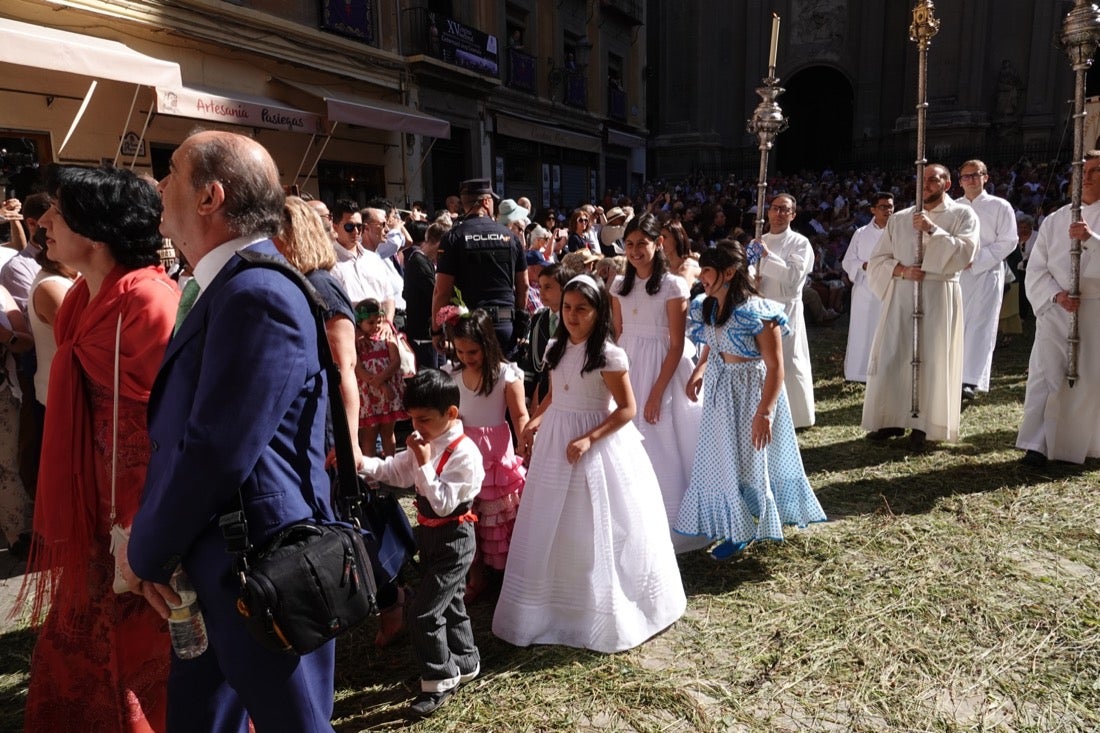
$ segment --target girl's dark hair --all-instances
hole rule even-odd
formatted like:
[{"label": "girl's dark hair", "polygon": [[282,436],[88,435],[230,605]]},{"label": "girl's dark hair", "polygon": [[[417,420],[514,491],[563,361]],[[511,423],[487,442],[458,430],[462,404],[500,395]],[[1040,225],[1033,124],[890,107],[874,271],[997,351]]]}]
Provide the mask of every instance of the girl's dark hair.
[{"label": "girl's dark hair", "polygon": [[460,401],[460,390],[454,379],[448,374],[437,369],[422,369],[406,381],[406,387],[403,399],[404,408],[432,409],[444,414],[452,406],[459,407]]},{"label": "girl's dark hair", "polygon": [[[627,223],[623,236],[624,241],[633,232],[640,231],[656,245],[660,237],[661,227],[656,216],[647,213],[635,218]],[[652,296],[659,292],[664,274],[668,271],[668,263],[662,247],[657,245],[655,249],[651,273],[646,282],[645,287],[646,293]],[[619,292],[620,296],[627,296],[631,291],[634,285],[637,273],[632,263],[628,260]]]},{"label": "girl's dark hair", "polygon": [[371,317],[379,314],[383,312],[381,305],[378,300],[371,298],[366,298],[356,303],[354,307],[356,325],[365,321]]},{"label": "girl's dark hair", "polygon": [[128,169],[112,168],[86,168],[70,166],[52,166],[47,173],[49,186],[59,212],[71,230],[93,241],[104,244],[115,261],[126,269],[131,270],[160,263],[159,249],[162,241],[159,231],[162,208],[161,200],[154,186]]},{"label": "girl's dark hair", "polygon": [[749,296],[758,294],[748,277],[746,256],[740,243],[732,239],[722,239],[715,246],[704,251],[700,256],[700,267],[709,267],[721,273],[730,268],[735,269],[735,274],[721,298],[707,297],[703,303],[703,316],[705,324],[724,325],[728,320],[736,306],[746,301]]},{"label": "girl's dark hair", "polygon": [[[459,318],[455,325],[446,325],[448,340],[453,344],[454,340],[460,338],[475,342],[481,349],[483,353],[480,388],[477,394],[488,396],[492,391],[499,376],[500,364],[505,360],[492,321],[487,312],[481,309],[475,309],[464,317]],[[451,361],[457,366],[462,365],[452,347]]]},{"label": "girl's dark hair", "polygon": [[[595,326],[586,343],[586,355],[581,374],[600,369],[607,365],[604,350],[605,343],[610,339],[612,327],[610,298],[606,290],[598,280],[590,277],[570,279],[563,289],[563,301],[566,294],[573,291],[580,292],[596,310],[597,314]],[[546,357],[546,364],[549,369],[555,369],[562,357],[568,344],[569,336],[564,324],[564,319],[560,319],[554,337],[555,341],[548,351]]]},{"label": "girl's dark hair", "polygon": [[685,229],[679,221],[675,220],[670,220],[662,226],[669,231],[672,236],[674,244],[674,249],[679,257],[683,258],[692,254],[691,243]]}]

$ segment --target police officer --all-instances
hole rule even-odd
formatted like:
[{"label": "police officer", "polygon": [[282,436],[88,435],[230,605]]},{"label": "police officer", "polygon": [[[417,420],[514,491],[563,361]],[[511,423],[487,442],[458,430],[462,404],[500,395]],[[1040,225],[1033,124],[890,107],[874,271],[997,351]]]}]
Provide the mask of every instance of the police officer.
[{"label": "police officer", "polygon": [[520,238],[494,220],[494,203],[498,198],[491,188],[489,179],[472,179],[462,182],[460,190],[461,204],[466,214],[443,238],[437,265],[436,281],[432,302],[432,336],[437,349],[443,350],[442,330],[435,325],[435,314],[453,299],[455,289],[460,290],[465,304],[470,309],[483,308],[492,319],[505,356],[512,354],[517,339],[525,336],[527,316],[524,306],[527,298],[528,282],[525,249]]}]

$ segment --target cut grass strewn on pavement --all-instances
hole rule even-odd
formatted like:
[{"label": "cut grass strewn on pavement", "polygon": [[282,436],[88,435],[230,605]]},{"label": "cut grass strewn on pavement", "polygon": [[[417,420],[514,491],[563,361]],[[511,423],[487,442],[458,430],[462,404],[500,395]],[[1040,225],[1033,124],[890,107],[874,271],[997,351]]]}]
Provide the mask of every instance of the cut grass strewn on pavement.
[{"label": "cut grass strewn on pavement", "polygon": [[[903,439],[884,446],[868,445],[858,427],[864,387],[841,380],[845,330],[842,324],[811,332],[819,425],[798,435],[809,477],[831,521],[802,531],[791,530],[786,542],[754,545],[728,563],[716,563],[698,552],[680,559],[689,602],[686,616],[674,626],[640,648],[614,656],[558,647],[517,649],[491,636],[491,600],[482,600],[470,607],[482,656],[482,674],[433,718],[410,725],[403,712],[414,693],[407,685],[416,672],[406,643],[380,652],[373,650],[373,624],[354,632],[338,644],[336,730],[495,731],[1079,731],[1100,729],[1100,504],[1095,498],[1100,462],[1092,459],[1082,467],[1053,463],[1039,472],[1019,468],[1013,444],[1021,413],[1029,340],[1020,336],[997,349],[993,389],[964,410],[961,442],[909,456]],[[0,729],[18,729],[26,680],[27,634],[14,631],[0,638]]]}]

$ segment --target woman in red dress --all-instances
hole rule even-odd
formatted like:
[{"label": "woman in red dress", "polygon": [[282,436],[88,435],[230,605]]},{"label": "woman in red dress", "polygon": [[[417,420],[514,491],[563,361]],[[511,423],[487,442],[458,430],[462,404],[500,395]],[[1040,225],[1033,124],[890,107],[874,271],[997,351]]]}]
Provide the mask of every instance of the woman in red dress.
[{"label": "woman in red dress", "polygon": [[[33,619],[38,622],[48,606],[33,655],[25,719],[25,731],[164,731],[170,645],[166,624],[139,594],[113,592],[116,560],[111,550],[111,525],[128,527],[137,508],[151,449],[145,424],[148,396],[173,328],[179,290],[159,265],[161,203],[152,185],[126,170],[58,168],[51,182],[56,201],[40,221],[47,233],[49,257],[83,274],[62,303],[54,324],[58,348],[51,370],[34,524],[39,541],[32,552],[30,569],[40,572],[23,589],[33,601]],[[118,421],[114,422],[117,333]],[[115,518],[111,519],[113,467]]]}]

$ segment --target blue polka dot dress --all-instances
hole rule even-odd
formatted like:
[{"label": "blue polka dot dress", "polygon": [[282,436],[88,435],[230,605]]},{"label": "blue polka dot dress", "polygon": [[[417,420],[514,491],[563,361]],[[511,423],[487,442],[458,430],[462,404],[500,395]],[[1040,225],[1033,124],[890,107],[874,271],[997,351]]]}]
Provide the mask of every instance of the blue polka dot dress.
[{"label": "blue polka dot dress", "polygon": [[[675,528],[681,534],[706,537],[715,540],[729,540],[740,546],[761,539],[783,540],[783,524],[802,526],[827,519],[809,484],[802,463],[785,388],[781,389],[773,414],[772,441],[762,450],[754,449],[751,439],[751,424],[763,391],[766,369],[755,341],[768,319],[777,322],[786,333],[787,321],[782,305],[753,296],[736,308],[728,321],[720,327],[702,323],[702,296],[693,301],[690,308],[692,339],[706,344],[710,350],[704,375],[704,406],[699,439],[689,485],[683,498]],[[747,362],[725,363],[719,352],[755,359]]]}]

